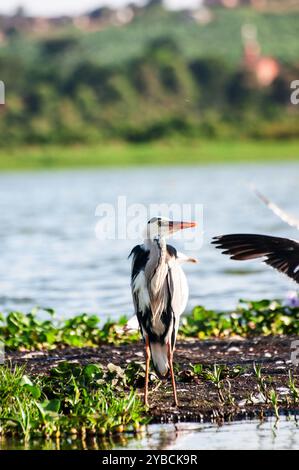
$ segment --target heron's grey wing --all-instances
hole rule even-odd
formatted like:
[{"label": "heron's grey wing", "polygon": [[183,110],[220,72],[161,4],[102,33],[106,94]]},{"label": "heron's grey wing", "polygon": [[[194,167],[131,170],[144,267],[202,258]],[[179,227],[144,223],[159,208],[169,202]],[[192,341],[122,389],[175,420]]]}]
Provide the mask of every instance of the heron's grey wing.
[{"label": "heron's grey wing", "polygon": [[276,215],[284,222],[291,226],[297,228],[299,231],[299,218],[296,217],[286,212],[277,205],[274,203],[254,187],[253,188],[254,192],[263,203]]},{"label": "heron's grey wing", "polygon": [[215,237],[212,242],[218,249],[222,249],[224,254],[230,255],[233,260],[246,260],[260,258],[265,258],[264,262],[281,272],[285,274],[294,280],[299,284],[299,242],[285,238],[260,235],[246,234],[234,234]]},{"label": "heron's grey wing", "polygon": [[186,307],[188,299],[188,286],[186,278],[184,273],[178,262],[176,260],[168,271],[167,280],[169,296],[169,303],[173,317],[174,321],[174,330],[172,340],[172,345],[174,348],[175,341],[179,326],[180,316],[184,311]]}]

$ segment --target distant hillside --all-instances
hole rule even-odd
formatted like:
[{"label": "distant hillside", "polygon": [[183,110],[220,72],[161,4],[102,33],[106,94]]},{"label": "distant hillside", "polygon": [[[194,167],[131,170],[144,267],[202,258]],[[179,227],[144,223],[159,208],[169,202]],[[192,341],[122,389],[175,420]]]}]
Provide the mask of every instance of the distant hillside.
[{"label": "distant hillside", "polygon": [[[41,34],[31,31],[24,33],[14,32],[7,43],[0,48],[0,78],[7,86],[7,104],[1,107],[0,132],[1,137],[0,146],[22,144],[52,144],[95,143],[109,139],[143,142],[176,136],[222,138],[248,137],[275,139],[295,138],[299,136],[299,107],[290,104],[290,83],[299,78],[299,13],[278,15],[273,13],[259,13],[254,9],[246,7],[231,10],[222,8],[195,12],[168,12],[159,7],[154,7],[135,15],[130,22],[122,26],[109,26],[93,32],[78,28],[72,22]],[[241,29],[246,46],[243,52]]]},{"label": "distant hillside", "polygon": [[[213,8],[208,15],[193,15],[189,12],[171,12],[153,8],[144,14],[138,15],[128,24],[121,26],[110,26],[99,31],[89,32],[68,25],[61,29],[58,36],[72,36],[77,42],[77,48],[72,51],[68,51],[67,60],[71,63],[84,59],[105,65],[123,64],[139,56],[143,55],[148,43],[159,37],[173,38],[180,48],[184,56],[189,59],[204,57],[221,57],[232,63],[236,63],[240,60],[242,52],[241,31],[242,25],[249,23],[256,25],[263,54],[273,56],[284,62],[299,62],[299,12],[292,12],[279,14],[267,12],[260,12],[248,7],[233,9]],[[15,35],[8,44],[3,44],[0,48],[0,55],[16,55],[27,61],[34,61],[43,54],[42,42],[50,36],[45,33],[43,38],[31,36]]]},{"label": "distant hillside", "polygon": [[229,8],[235,8],[241,6],[249,6],[257,10],[262,11],[274,12],[289,11],[299,11],[299,0],[204,0],[203,3],[206,6],[210,7],[219,6]]}]

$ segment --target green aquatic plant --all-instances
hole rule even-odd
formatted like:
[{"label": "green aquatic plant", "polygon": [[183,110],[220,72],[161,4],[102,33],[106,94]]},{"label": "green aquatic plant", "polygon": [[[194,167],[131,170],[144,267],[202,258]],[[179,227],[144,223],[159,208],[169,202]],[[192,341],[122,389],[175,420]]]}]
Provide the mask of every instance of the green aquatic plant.
[{"label": "green aquatic plant", "polygon": [[223,378],[222,374],[224,366],[214,364],[213,369],[210,371],[206,371],[204,375],[206,379],[212,382],[216,387],[218,393],[219,399],[221,403],[225,403],[225,399],[223,391]]},{"label": "green aquatic plant", "polygon": [[128,387],[117,388],[108,377],[109,371],[105,371],[100,365],[91,364],[84,366],[64,362],[57,367],[52,369],[48,375],[33,377],[26,375],[23,368],[5,365],[0,368],[0,423],[2,435],[18,435],[27,440],[33,437],[45,436],[50,437],[59,437],[63,434],[76,435],[117,433],[130,430],[135,431],[141,426],[148,422],[144,407],[134,391]]},{"label": "green aquatic plant", "polygon": [[[103,343],[107,344],[124,344],[138,340],[139,336],[137,332],[133,333],[126,333],[123,327],[127,321],[126,317],[122,317],[119,321],[108,321],[100,328],[100,319],[95,315],[87,315],[86,313],[64,320],[58,320],[53,309],[34,309],[26,315],[20,312],[11,312],[6,316],[0,316],[0,338],[4,343],[6,348],[12,350],[32,350],[53,349],[59,346],[82,347],[93,347]],[[45,320],[42,317],[46,314],[50,315],[50,318]]]},{"label": "green aquatic plant", "polygon": [[275,416],[278,421],[279,417],[279,405],[281,400],[277,391],[273,387],[269,387],[272,383],[272,377],[267,377],[262,374],[262,366],[254,363],[253,368],[257,383],[258,390],[263,402],[267,404],[271,404],[273,408]]},{"label": "green aquatic plant", "polygon": [[279,397],[277,392],[272,388],[269,392],[269,399],[273,407],[274,413],[277,420],[279,420]]},{"label": "green aquatic plant", "polygon": [[[139,331],[129,332],[124,328],[128,318],[123,317],[116,321],[107,320],[102,326],[98,316],[84,313],[65,320],[59,320],[53,309],[35,309],[27,314],[14,311],[0,317],[0,341],[4,342],[6,348],[10,350],[47,350],[65,346],[74,347],[95,347],[102,344],[111,344],[115,345],[132,343],[140,340]],[[236,336],[249,337],[255,335],[282,335],[299,334],[299,307],[291,307],[276,300],[263,300],[259,301],[241,301],[234,312],[220,312],[206,309],[200,306],[194,308],[190,314],[183,316],[179,333],[180,339],[189,337],[202,339],[215,338],[223,338]],[[44,319],[45,314],[49,315],[49,319]]]},{"label": "green aquatic plant", "polygon": [[[127,366],[125,370],[126,380],[127,385],[135,387],[143,387],[145,382],[145,370],[146,366],[145,366],[144,362],[137,362],[131,361]],[[150,369],[149,378],[149,382],[152,384],[161,383],[154,371]]]},{"label": "green aquatic plant", "polygon": [[299,307],[291,307],[278,300],[247,301],[241,300],[234,312],[220,312],[212,310],[208,310],[201,306],[195,307],[191,314],[183,317],[180,332],[182,336],[189,337],[197,337],[201,339],[205,339],[213,337],[219,337],[223,338],[233,336],[243,336],[264,335],[299,334]]},{"label": "green aquatic plant", "polygon": [[296,386],[295,380],[293,377],[291,370],[289,370],[288,383],[289,390],[293,400],[293,404],[294,406],[298,405],[299,399],[299,390]]},{"label": "green aquatic plant", "polygon": [[254,363],[253,366],[254,373],[257,381],[257,384],[258,390],[264,402],[267,403],[269,400],[269,395],[267,383],[265,378],[262,373],[262,366],[258,364]]},{"label": "green aquatic plant", "polygon": [[221,404],[234,405],[235,401],[231,391],[231,380],[241,375],[245,372],[245,368],[241,366],[237,366],[229,367],[223,364],[219,365],[215,364],[212,366],[205,366],[202,364],[195,364],[191,365],[192,371],[194,375],[210,382],[214,384],[217,390],[219,400]]}]

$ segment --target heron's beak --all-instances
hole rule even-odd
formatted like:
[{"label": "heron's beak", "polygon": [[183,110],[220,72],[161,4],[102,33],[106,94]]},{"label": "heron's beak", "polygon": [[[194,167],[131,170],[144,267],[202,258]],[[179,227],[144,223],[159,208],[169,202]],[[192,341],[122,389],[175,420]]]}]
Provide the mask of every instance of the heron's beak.
[{"label": "heron's beak", "polygon": [[170,225],[170,229],[174,232],[185,229],[189,228],[193,228],[197,226],[197,223],[192,221],[191,222],[179,221],[174,221],[169,223]]}]

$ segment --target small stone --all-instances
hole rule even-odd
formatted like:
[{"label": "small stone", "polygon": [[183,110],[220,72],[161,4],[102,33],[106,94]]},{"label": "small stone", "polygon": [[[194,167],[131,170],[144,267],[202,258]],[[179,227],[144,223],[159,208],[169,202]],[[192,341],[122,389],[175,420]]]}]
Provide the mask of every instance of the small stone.
[{"label": "small stone", "polygon": [[228,347],[227,352],[240,352],[240,348],[233,346],[229,348]]}]

